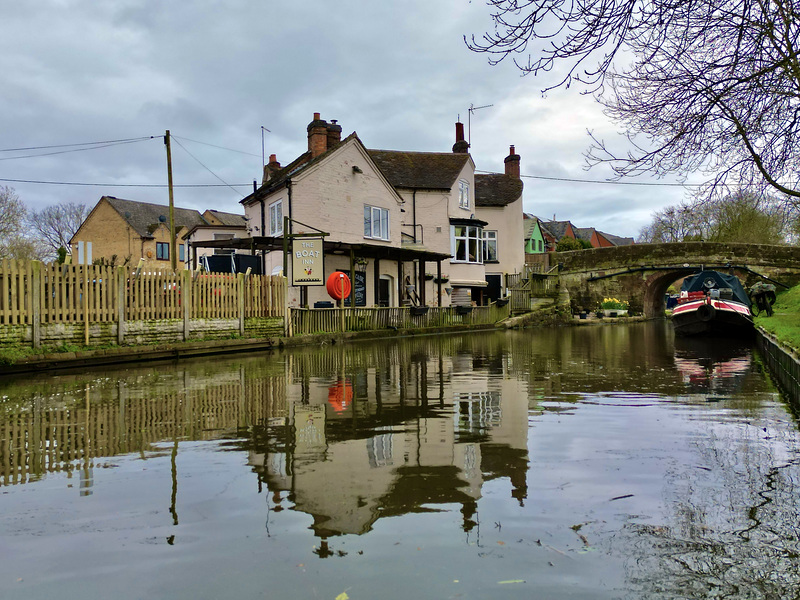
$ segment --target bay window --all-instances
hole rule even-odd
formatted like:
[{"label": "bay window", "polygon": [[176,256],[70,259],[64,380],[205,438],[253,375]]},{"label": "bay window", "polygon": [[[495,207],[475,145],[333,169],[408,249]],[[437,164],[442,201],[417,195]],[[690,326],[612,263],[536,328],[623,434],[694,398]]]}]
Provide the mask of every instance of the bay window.
[{"label": "bay window", "polygon": [[482,228],[476,226],[454,225],[451,228],[452,252],[453,257],[450,262],[476,263],[479,264],[483,263],[483,232]]}]

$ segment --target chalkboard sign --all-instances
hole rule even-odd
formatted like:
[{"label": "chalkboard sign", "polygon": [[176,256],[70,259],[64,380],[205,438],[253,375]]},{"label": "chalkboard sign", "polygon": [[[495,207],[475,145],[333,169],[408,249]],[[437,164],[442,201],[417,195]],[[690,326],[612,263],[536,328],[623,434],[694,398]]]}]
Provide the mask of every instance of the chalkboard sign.
[{"label": "chalkboard sign", "polygon": [[[351,294],[345,301],[345,306],[351,306],[353,294],[355,296],[355,307],[366,307],[366,273],[358,271],[356,271]],[[341,271],[346,273],[349,277],[350,273],[346,271]]]}]

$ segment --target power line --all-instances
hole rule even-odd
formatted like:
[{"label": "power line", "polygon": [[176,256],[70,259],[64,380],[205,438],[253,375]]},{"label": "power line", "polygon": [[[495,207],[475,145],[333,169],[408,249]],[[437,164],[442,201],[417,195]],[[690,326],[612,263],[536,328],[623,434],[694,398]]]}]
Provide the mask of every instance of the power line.
[{"label": "power line", "polygon": [[[599,180],[578,179],[574,178],[554,177],[535,175],[520,175],[521,178],[525,178],[552,181],[561,182],[598,184],[632,186],[667,187],[700,187],[704,184],[676,183],[643,182],[627,181]],[[488,171],[476,170],[475,173],[502,175],[503,173]]]},{"label": "power line", "polygon": [[[16,179],[0,178],[1,182],[53,185],[74,186],[104,187],[145,188],[167,188],[169,184],[134,184],[100,183],[69,182],[57,181],[33,180]],[[234,184],[179,184],[172,186],[178,188],[204,188],[227,187],[247,187],[252,186],[252,183]]]},{"label": "power line", "polygon": [[178,139],[175,139],[176,144],[182,148],[185,152],[210,173],[216,178],[239,195],[239,192],[215,173],[190,152],[182,145]]},{"label": "power line", "polygon": [[68,150],[64,150],[35,154],[31,154],[18,156],[4,157],[0,158],[0,161],[4,161],[29,158],[48,156],[98,149],[114,146],[130,144],[155,138],[154,137],[147,137],[125,141],[114,142],[91,146],[92,147],[75,148]]},{"label": "power line", "polygon": [[138,141],[148,139],[152,139],[164,136],[143,136],[145,137],[118,139],[116,140],[105,140],[96,142],[78,143],[30,147],[25,147],[4,149],[0,149],[0,152],[22,151],[46,149],[80,146],[90,146],[102,144],[110,144],[114,143]]},{"label": "power line", "polygon": [[252,156],[258,157],[259,155],[252,153],[208,143],[195,140],[189,138],[176,136],[174,134],[170,137],[177,140],[178,139],[212,147],[242,154]]}]

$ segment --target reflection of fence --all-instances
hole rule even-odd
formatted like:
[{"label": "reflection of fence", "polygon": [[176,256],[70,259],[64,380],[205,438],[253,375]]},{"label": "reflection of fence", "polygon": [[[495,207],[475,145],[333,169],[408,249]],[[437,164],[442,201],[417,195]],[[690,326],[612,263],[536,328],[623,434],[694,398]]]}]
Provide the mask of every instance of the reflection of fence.
[{"label": "reflection of fence", "polygon": [[370,331],[445,327],[463,325],[491,325],[508,317],[509,311],[508,305],[493,304],[485,307],[399,307],[391,308],[379,307],[373,308],[291,309],[292,328],[295,335],[319,333],[333,333],[342,331],[342,311],[344,311],[344,331]]},{"label": "reflection of fence", "polygon": [[120,398],[114,401],[75,401],[78,405],[40,406],[35,403],[0,415],[0,485],[24,483],[45,473],[72,469],[80,462],[134,452],[153,451],[155,443],[164,441],[213,439],[242,427],[265,425],[272,417],[286,417],[286,399],[285,382],[282,376],[231,383],[176,393],[172,392],[152,393],[146,398]]},{"label": "reflection of fence", "polygon": [[285,317],[286,282],[283,277],[207,274],[201,274],[185,271],[176,274],[164,271],[141,271],[134,268],[91,265],[45,265],[36,261],[16,261],[2,260],[0,264],[0,325],[33,325],[67,323],[95,323],[142,320],[266,317]]}]

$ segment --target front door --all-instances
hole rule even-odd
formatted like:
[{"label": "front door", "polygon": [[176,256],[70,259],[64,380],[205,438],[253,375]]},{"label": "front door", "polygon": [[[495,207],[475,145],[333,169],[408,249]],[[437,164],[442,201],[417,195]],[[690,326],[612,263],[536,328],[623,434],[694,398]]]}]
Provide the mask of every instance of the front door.
[{"label": "front door", "polygon": [[381,276],[379,283],[379,295],[377,304],[381,307],[387,307],[391,306],[391,278],[385,276]]}]

